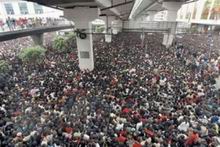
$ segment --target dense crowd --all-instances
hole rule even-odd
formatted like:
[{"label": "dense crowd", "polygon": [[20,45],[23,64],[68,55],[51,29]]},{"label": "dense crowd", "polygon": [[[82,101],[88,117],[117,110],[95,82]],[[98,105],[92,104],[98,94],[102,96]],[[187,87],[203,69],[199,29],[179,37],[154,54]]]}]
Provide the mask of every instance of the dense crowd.
[{"label": "dense crowd", "polygon": [[[200,47],[192,47],[190,38],[187,42],[182,42],[178,39],[172,48],[167,49],[161,45],[162,39],[160,34],[146,34],[145,42],[146,46],[141,48],[140,34],[134,33],[121,33],[113,37],[112,43],[106,43],[102,41],[94,41],[95,67],[94,71],[80,71],[78,67],[77,53],[73,52],[69,54],[59,54],[48,51],[42,64],[31,66],[22,65],[21,61],[15,57],[10,60],[12,64],[12,69],[10,83],[0,90],[0,146],[32,146],[45,146],[56,147],[60,146],[115,147],[164,147],[168,146],[177,147],[188,147],[195,146],[202,147],[211,146],[215,147],[220,145],[220,132],[219,128],[220,122],[220,106],[219,91],[215,86],[216,83],[215,78],[219,75],[220,67],[220,62],[219,53],[212,49],[213,54],[208,55],[206,47],[200,50]],[[196,42],[204,47],[203,42]]]},{"label": "dense crowd", "polygon": [[[0,59],[6,59],[13,60],[23,48],[25,48],[29,47],[34,46],[34,43],[31,37],[23,37],[21,38],[15,39],[13,40],[0,42]],[[55,36],[57,34],[53,33],[44,33],[44,42],[43,42],[45,46],[51,46],[52,42],[51,41]]]},{"label": "dense crowd", "polygon": [[36,18],[21,18],[17,19],[8,17],[5,21],[1,20],[0,21],[0,31],[11,31],[24,29],[40,27],[45,26],[52,26],[56,25],[61,24],[64,22],[64,19],[52,18],[46,17],[48,18],[40,18],[42,17]]}]

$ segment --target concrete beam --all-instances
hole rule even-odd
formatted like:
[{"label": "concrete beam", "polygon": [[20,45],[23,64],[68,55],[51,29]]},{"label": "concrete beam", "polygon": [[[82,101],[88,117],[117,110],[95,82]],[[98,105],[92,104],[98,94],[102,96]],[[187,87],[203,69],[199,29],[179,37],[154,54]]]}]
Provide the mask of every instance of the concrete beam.
[{"label": "concrete beam", "polygon": [[178,11],[181,7],[183,3],[181,2],[163,2],[162,7],[166,9],[168,13],[167,15],[168,17],[167,16],[167,21],[176,21],[177,17],[177,13]]},{"label": "concrete beam", "polygon": [[[105,7],[111,7],[112,5],[112,3],[108,0],[96,0],[96,2]],[[115,8],[111,8],[110,11],[111,11],[118,16],[120,16],[120,12]]]},{"label": "concrete beam", "polygon": [[45,27],[30,29],[21,30],[17,31],[12,31],[8,32],[0,33],[0,41],[5,41],[14,39],[18,38],[23,37],[34,35],[38,33],[52,32],[60,30],[71,29],[75,27],[71,25],[64,25],[62,26],[57,26]]},{"label": "concrete beam", "polygon": [[124,5],[129,4],[134,2],[132,0],[130,1],[125,1],[125,2],[114,5],[104,8],[101,9],[101,11],[107,10],[110,9]]}]

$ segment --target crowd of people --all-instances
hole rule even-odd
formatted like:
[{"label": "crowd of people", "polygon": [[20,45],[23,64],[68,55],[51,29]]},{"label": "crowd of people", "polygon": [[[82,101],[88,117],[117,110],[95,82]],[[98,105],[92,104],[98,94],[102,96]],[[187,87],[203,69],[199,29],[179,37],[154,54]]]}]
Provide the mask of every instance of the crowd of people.
[{"label": "crowd of people", "polygon": [[[33,147],[38,146],[61,147],[67,146],[80,147],[172,147],[216,147],[220,145],[220,95],[215,79],[219,75],[220,69],[220,62],[219,53],[215,50],[211,50],[210,56],[207,53],[207,39],[202,42],[198,41],[196,44],[205,48],[195,47],[195,44],[191,44],[190,36],[186,36],[176,41],[172,47],[167,49],[161,44],[162,41],[161,34],[146,34],[145,41],[146,46],[142,48],[141,43],[140,34],[136,33],[121,33],[113,37],[113,41],[109,44],[99,40],[94,42],[95,69],[92,71],[80,71],[78,67],[77,52],[75,51],[69,54],[58,54],[54,52],[48,51],[42,64],[33,66],[24,65],[15,55],[10,60],[12,67],[10,83],[0,90],[0,146],[17,147],[29,146]],[[183,43],[181,39],[186,39]]]},{"label": "crowd of people", "polygon": [[48,18],[40,18],[42,17],[36,18],[21,18],[17,19],[8,17],[5,21],[1,20],[0,21],[0,31],[4,32],[5,31],[11,31],[24,29],[40,27],[45,26],[50,26],[59,25],[63,23],[64,21],[64,19],[52,18],[46,17]]},{"label": "crowd of people", "polygon": [[[23,48],[27,48],[35,45],[31,37],[30,36],[28,37],[24,37],[8,41],[6,41],[0,42],[0,59],[6,60],[5,59],[13,60]],[[44,33],[44,45],[47,46],[51,46],[52,42],[50,41],[57,35],[54,33]]]}]

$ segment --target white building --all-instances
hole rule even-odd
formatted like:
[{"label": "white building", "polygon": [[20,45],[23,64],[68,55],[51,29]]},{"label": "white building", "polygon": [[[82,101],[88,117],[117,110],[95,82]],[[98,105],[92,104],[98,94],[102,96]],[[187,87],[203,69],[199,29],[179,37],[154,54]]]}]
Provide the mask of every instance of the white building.
[{"label": "white building", "polygon": [[197,0],[199,1],[195,1],[188,3],[184,4],[179,10],[178,12],[178,16],[177,21],[184,22],[186,22],[194,24],[214,25],[220,25],[220,0]]},{"label": "white building", "polygon": [[36,3],[29,2],[20,0],[0,0],[0,20],[1,20],[5,21],[8,17],[17,19],[20,18],[34,18],[39,17],[44,18],[48,17],[53,18],[58,18],[61,16],[63,16],[63,11],[39,5]]},{"label": "white building", "polygon": [[167,15],[167,11],[161,11],[157,13],[156,13],[154,17],[154,20],[157,21],[166,21]]}]

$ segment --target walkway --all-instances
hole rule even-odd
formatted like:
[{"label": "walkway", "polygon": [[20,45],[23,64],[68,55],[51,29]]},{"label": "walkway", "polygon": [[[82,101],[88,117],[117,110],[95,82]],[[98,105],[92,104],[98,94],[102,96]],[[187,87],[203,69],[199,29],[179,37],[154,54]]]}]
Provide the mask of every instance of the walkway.
[{"label": "walkway", "polygon": [[35,28],[29,29],[27,29],[15,31],[6,32],[0,33],[0,41],[4,41],[14,39],[21,37],[30,36],[38,34],[42,34],[46,32],[52,32],[60,30],[70,29],[74,28],[74,26],[69,24],[67,25],[60,25],[56,26],[42,27]]}]

